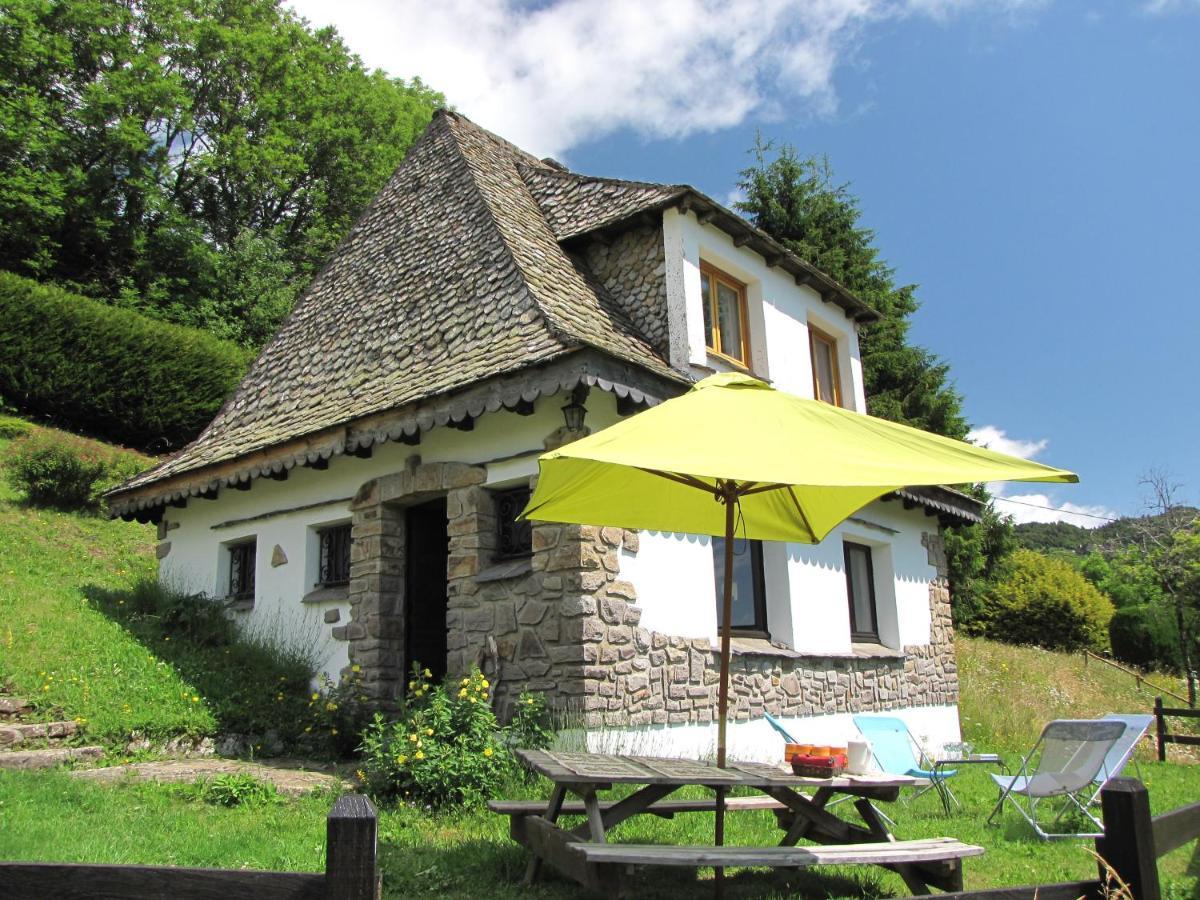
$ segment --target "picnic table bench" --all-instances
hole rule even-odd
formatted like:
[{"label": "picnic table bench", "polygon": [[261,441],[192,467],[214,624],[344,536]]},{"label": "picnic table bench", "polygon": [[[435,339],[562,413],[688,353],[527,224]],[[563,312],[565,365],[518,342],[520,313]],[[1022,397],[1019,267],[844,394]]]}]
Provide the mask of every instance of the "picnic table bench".
[{"label": "picnic table bench", "polygon": [[[741,762],[720,768],[704,762],[615,755],[518,750],[526,764],[555,783],[550,801],[492,801],[488,808],[510,816],[510,836],[532,852],[525,883],[533,883],[543,861],[588,888],[606,895],[623,895],[628,883],[622,878],[636,866],[722,867],[743,866],[802,867],[833,864],[872,864],[896,871],[914,894],[926,893],[930,886],[952,891],[962,889],[962,858],[982,854],[984,849],[949,838],[897,841],[886,828],[872,801],[895,801],[901,788],[918,782],[907,776],[842,777],[826,779],[799,778],[776,766]],[[766,796],[725,797],[726,810],[772,809],[785,832],[779,846],[762,847],[684,846],[607,843],[607,831],[636,814],[650,814],[669,818],[678,813],[713,811],[716,799],[668,799],[668,795],[689,784],[725,792],[732,787],[753,788]],[[851,795],[862,825],[840,818],[824,808],[837,794]],[[600,801],[596,794],[616,784],[644,785],[621,800]],[[585,823],[569,829],[557,824],[560,815],[585,815]],[[802,838],[819,846],[794,846]],[[567,802],[568,791],[581,799]],[[812,797],[800,791],[811,787]]]}]

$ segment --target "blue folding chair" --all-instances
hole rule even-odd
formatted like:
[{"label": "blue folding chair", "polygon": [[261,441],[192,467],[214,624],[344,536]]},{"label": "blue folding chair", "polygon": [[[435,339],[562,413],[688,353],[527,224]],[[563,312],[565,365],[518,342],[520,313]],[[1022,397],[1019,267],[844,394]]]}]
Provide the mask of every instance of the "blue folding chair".
[{"label": "blue folding chair", "polygon": [[912,796],[914,800],[932,788],[936,790],[947,813],[952,800],[960,809],[961,805],[945,781],[956,774],[957,770],[934,771],[931,764],[903,721],[897,717],[870,715],[855,715],[853,720],[856,727],[870,743],[876,763],[883,772],[895,775],[905,775],[926,780],[928,784]]}]

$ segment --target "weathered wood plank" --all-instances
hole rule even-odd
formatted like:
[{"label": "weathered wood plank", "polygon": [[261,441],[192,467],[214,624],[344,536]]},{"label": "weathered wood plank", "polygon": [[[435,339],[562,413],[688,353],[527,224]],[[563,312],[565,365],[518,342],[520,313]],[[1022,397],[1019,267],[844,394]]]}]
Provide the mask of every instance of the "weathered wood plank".
[{"label": "weathered wood plank", "polygon": [[1138,779],[1119,777],[1110,780],[1100,792],[1105,828],[1104,834],[1096,838],[1096,852],[1116,873],[1137,900],[1160,900],[1161,894],[1154,845],[1154,828],[1150,813],[1148,791]]},{"label": "weathered wood plank", "polygon": [[[646,813],[669,818],[677,813],[692,812],[713,812],[715,808],[715,798],[697,798],[693,799],[674,799],[658,800],[643,811]],[[544,815],[547,810],[547,801],[505,800],[492,800],[487,803],[489,810],[496,813],[510,815]],[[752,796],[748,797],[727,797],[726,810],[768,810],[785,809],[785,805],[768,796]],[[566,815],[582,815],[586,812],[582,801],[570,801],[562,803],[561,814]],[[624,801],[606,800],[600,802],[600,810],[605,813]]]},{"label": "weathered wood plank", "polygon": [[574,845],[578,854],[591,863],[696,867],[707,866],[743,866],[808,867],[820,865],[893,864],[935,862],[981,855],[985,849],[948,838],[869,844],[834,845],[796,847],[692,846],[581,843]]},{"label": "weathered wood plank", "polygon": [[1098,900],[1102,895],[1099,882],[1094,880],[1076,882],[1001,888],[978,891],[957,892],[936,895],[939,900],[1081,900]]},{"label": "weathered wood plank", "polygon": [[337,799],[327,819],[327,856],[325,880],[325,897],[329,900],[374,900],[377,894],[377,813],[371,801],[365,796],[357,794],[345,794]]},{"label": "weathered wood plank", "polygon": [[1159,857],[1200,838],[1200,803],[1196,803],[1173,810],[1153,818],[1152,822],[1155,854]]},{"label": "weathered wood plank", "polygon": [[44,900],[49,897],[65,900],[127,900],[134,897],[167,900],[230,900],[235,897],[252,897],[256,900],[325,900],[326,875],[315,873],[304,873],[117,865],[0,862],[0,882],[5,900]]},{"label": "weathered wood plank", "polygon": [[514,839],[526,847],[537,857],[550,864],[561,873],[587,887],[609,896],[619,895],[619,873],[612,869],[590,864],[580,851],[580,847],[593,845],[577,842],[576,838],[554,824],[536,816],[512,817],[510,831]]}]

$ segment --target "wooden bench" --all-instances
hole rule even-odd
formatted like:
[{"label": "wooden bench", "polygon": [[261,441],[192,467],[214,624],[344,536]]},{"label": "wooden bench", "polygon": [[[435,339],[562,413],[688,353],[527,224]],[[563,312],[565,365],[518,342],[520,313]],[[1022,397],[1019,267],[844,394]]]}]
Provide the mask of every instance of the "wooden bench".
[{"label": "wooden bench", "polygon": [[578,842],[569,845],[568,852],[576,858],[588,875],[589,886],[602,893],[625,896],[621,875],[636,866],[713,867],[786,867],[803,868],[822,865],[876,865],[899,871],[918,864],[926,877],[932,876],[946,890],[962,890],[962,858],[984,854],[984,848],[944,837],[916,840],[838,845],[749,847],[743,846],[687,846]]},{"label": "wooden bench", "polygon": [[[706,812],[711,813],[715,811],[715,799],[711,797],[694,799],[661,799],[645,811],[662,818],[671,819],[676,813],[695,812]],[[486,804],[490,811],[515,817],[547,814],[548,801],[524,800],[491,800]],[[726,797],[726,810],[782,810],[786,808],[784,804],[768,796]],[[561,815],[585,815],[586,811],[582,801],[564,801],[561,811]],[[621,801],[609,800],[599,802],[601,813],[606,812]]]}]

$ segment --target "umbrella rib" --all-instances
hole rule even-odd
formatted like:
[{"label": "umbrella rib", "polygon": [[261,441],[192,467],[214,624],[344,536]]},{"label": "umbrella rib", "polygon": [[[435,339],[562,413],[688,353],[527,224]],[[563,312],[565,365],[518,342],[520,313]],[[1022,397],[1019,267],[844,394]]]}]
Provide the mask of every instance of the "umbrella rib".
[{"label": "umbrella rib", "polygon": [[[764,484],[744,489],[739,489],[739,495],[746,496],[768,491],[784,489],[790,490],[790,486],[780,483]],[[745,484],[753,484],[753,482],[748,482]]]},{"label": "umbrella rib", "polygon": [[647,468],[637,467],[641,471],[683,484],[690,487],[697,488],[712,494],[719,494],[718,490],[713,486],[708,484],[697,478],[688,475],[684,475]]},{"label": "umbrella rib", "polygon": [[785,486],[786,493],[791,499],[804,525],[812,536],[816,539],[816,534],[791,486]]}]

